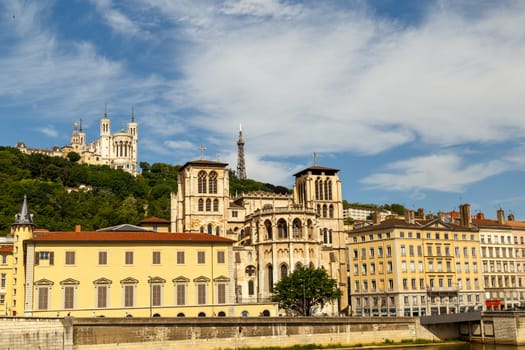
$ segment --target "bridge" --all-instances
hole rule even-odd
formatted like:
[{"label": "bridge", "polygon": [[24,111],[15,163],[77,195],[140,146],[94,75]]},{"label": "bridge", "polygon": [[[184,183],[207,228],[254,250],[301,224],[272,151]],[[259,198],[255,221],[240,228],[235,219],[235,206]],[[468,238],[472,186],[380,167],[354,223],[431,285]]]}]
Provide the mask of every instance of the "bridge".
[{"label": "bridge", "polygon": [[468,312],[449,314],[422,316],[420,317],[420,321],[421,325],[433,325],[442,324],[459,323],[476,321],[481,322],[481,311],[471,311]]}]

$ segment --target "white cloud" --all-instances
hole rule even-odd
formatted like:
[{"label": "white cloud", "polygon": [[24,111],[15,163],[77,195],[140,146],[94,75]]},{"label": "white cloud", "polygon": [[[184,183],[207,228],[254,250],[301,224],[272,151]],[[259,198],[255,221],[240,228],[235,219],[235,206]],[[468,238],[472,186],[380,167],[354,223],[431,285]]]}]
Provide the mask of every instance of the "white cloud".
[{"label": "white cloud", "polygon": [[226,0],[221,12],[230,15],[241,15],[262,16],[285,17],[298,15],[302,11],[302,6],[298,5],[290,5],[284,4],[277,0]]},{"label": "white cloud", "polygon": [[141,29],[139,25],[130,19],[130,18],[120,11],[114,8],[111,0],[91,0],[92,3],[94,3],[98,11],[103,17],[106,21],[107,25],[120,34],[127,36],[149,36],[149,34]]},{"label": "white cloud", "polygon": [[409,191],[432,190],[448,192],[460,192],[467,186],[471,184],[504,172],[509,169],[509,164],[502,161],[496,160],[485,163],[465,164],[459,155],[453,154],[442,154],[438,155],[433,155],[416,157],[391,163],[386,166],[386,171],[373,174],[360,180],[364,184],[372,188],[377,188],[386,189],[394,191]]},{"label": "white cloud", "polygon": [[198,148],[197,146],[190,142],[186,141],[180,141],[170,140],[163,143],[169,148],[175,150],[193,150]]},{"label": "white cloud", "polygon": [[51,125],[47,125],[36,130],[50,137],[57,137],[59,134],[55,127]]}]

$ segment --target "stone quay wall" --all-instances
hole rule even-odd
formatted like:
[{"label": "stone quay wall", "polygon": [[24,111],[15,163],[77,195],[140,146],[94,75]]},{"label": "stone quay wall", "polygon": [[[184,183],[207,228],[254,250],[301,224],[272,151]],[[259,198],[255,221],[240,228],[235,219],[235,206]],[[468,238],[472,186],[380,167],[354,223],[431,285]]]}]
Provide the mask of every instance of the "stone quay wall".
[{"label": "stone quay wall", "polygon": [[[30,318],[8,317],[4,317],[0,319],[0,349],[18,350],[23,349],[32,350],[36,349],[51,350],[59,350],[66,349],[68,345],[72,345],[68,342],[66,333],[65,320],[57,318]],[[72,334],[69,335],[72,341]]]},{"label": "stone quay wall", "polygon": [[[141,349],[219,349],[247,347],[275,346],[279,347],[310,344],[327,345],[352,345],[378,343],[388,340],[397,341],[409,339],[445,340],[459,338],[462,327],[455,323],[422,326],[417,318],[404,317],[392,318],[333,317],[257,317],[235,318],[210,317],[204,318],[77,318],[71,317],[59,318],[5,317],[0,319],[1,335],[0,350],[33,349],[47,350],[52,349],[74,350],[115,348],[128,350]],[[525,314],[504,313],[483,315],[482,324],[461,324],[469,329],[475,326],[483,330],[467,332],[474,336],[470,340],[488,343],[509,344],[525,344]]]}]

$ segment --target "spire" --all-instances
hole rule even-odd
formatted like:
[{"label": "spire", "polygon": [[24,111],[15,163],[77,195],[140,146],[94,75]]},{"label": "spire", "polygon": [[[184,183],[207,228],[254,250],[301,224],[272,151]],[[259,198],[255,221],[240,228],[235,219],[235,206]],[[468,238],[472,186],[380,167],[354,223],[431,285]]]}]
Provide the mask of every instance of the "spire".
[{"label": "spire", "polygon": [[30,214],[27,202],[27,198],[25,194],[24,196],[24,200],[21,208],[19,213],[15,215],[15,221],[13,225],[34,225],[32,218],[32,214]]},{"label": "spire", "polygon": [[318,155],[315,151],[313,154],[313,165],[315,166],[317,165],[317,161]]},{"label": "spire", "polygon": [[80,120],[79,131],[82,132],[82,120],[80,117]]},{"label": "spire", "polygon": [[105,103],[105,107],[104,118],[108,118],[107,115],[107,103]]},{"label": "spire", "polygon": [[244,158],[244,141],[242,135],[242,126],[240,123],[239,133],[239,137],[237,142],[238,148],[238,156],[237,171],[237,175],[239,179],[246,179],[245,159]]},{"label": "spire", "polygon": [[132,106],[132,110],[131,121],[133,124],[135,122],[134,113],[134,109]]}]

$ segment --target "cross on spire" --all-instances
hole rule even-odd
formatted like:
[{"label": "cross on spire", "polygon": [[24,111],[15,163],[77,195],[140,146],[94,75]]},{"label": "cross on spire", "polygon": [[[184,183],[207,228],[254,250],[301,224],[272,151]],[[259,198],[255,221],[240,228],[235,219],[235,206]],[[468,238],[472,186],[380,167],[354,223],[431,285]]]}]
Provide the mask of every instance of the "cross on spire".
[{"label": "cross on spire", "polygon": [[204,154],[207,149],[204,145],[201,145],[199,149],[200,149],[201,153],[201,160],[205,159],[204,158]]}]

